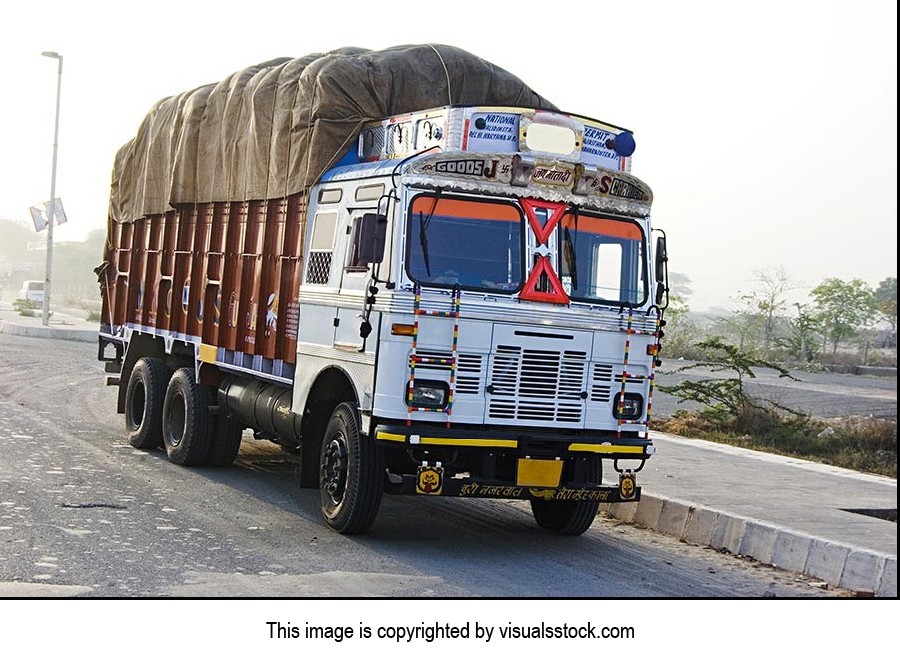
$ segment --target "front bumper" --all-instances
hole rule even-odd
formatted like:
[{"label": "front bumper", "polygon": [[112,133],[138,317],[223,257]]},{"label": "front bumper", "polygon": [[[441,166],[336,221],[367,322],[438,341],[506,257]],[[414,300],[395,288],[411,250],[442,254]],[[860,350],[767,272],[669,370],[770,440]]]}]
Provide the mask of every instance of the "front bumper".
[{"label": "front bumper", "polygon": [[[379,424],[374,431],[375,440],[387,447],[391,446],[405,449],[419,460],[415,472],[395,475],[386,486],[386,492],[394,494],[415,494],[469,498],[536,500],[566,502],[632,502],[640,499],[641,488],[636,485],[636,473],[655,451],[649,438],[529,433],[510,431],[470,431],[411,425]],[[474,476],[464,471],[445,470],[440,457],[461,453],[491,453],[504,455],[510,464],[515,462],[515,470],[509,472],[509,480]],[[613,460],[618,476],[618,485],[595,484],[588,482],[569,482],[562,476],[565,463],[591,456]],[[635,469],[619,468],[619,460],[637,465]]]},{"label": "front bumper", "polygon": [[389,445],[431,449],[446,448],[454,450],[477,450],[499,451],[525,456],[562,458],[596,453],[605,459],[645,461],[655,452],[651,439],[631,436],[622,437],[585,434],[571,435],[509,431],[477,431],[450,429],[418,425],[378,424],[374,433],[376,441]]},{"label": "front bumper", "polygon": [[484,481],[474,478],[445,478],[442,467],[428,466],[421,466],[417,475],[403,475],[401,482],[390,482],[384,490],[390,494],[412,494],[469,498],[479,498],[577,502],[581,501],[607,503],[634,502],[641,499],[641,487],[636,485],[636,478],[633,472],[623,472],[620,476],[618,485],[589,485],[554,487],[521,486],[498,482]]}]

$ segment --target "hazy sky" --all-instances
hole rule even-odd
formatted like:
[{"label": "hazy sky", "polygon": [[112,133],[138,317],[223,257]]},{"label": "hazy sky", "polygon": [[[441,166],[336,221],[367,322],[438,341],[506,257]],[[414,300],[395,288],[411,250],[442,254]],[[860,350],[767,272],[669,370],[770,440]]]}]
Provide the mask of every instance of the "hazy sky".
[{"label": "hazy sky", "polygon": [[561,108],[632,129],[637,142],[632,171],[655,190],[654,221],[668,233],[671,270],[688,275],[694,284],[693,309],[730,305],[737,292],[751,290],[754,270],[781,267],[801,286],[801,295],[827,277],[862,278],[873,286],[897,272],[897,9],[895,0],[710,2],[694,1],[487,2],[483,0],[313,3],[323,8],[311,15],[308,2],[202,2],[158,0],[150,3],[34,0],[5,8],[0,53],[0,217],[30,222],[28,208],[49,199],[57,62],[40,56],[46,49],[64,55],[57,189],[70,221],[54,234],[60,240],[77,240],[105,224],[111,167],[116,150],[133,135],[149,107],[159,99],[222,78],[239,69],[269,59],[353,46],[377,49],[408,43],[443,43],[461,47],[510,71]]}]

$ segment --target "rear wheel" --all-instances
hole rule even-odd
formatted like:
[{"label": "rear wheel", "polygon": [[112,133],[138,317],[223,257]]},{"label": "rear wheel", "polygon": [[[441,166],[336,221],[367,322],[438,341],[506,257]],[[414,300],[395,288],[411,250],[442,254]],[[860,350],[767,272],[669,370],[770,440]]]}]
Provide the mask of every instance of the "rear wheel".
[{"label": "rear wheel", "polygon": [[201,465],[206,459],[209,451],[210,441],[211,417],[209,410],[209,398],[207,388],[199,385],[196,381],[193,368],[179,368],[171,377],[166,391],[162,418],[163,440],[170,462],[185,466]]},{"label": "rear wheel", "polygon": [[[556,501],[532,500],[531,504],[533,516],[540,527],[561,535],[581,535],[592,525],[599,508],[599,502],[579,501]],[[597,456],[590,456],[585,458],[570,459],[574,462],[566,467],[574,471],[574,483],[597,484],[602,483],[602,460]]]},{"label": "rear wheel", "polygon": [[213,429],[206,461],[206,465],[217,467],[227,467],[233,463],[239,451],[244,427],[238,422],[223,413],[213,418]]},{"label": "rear wheel", "polygon": [[135,363],[128,380],[125,396],[125,421],[129,434],[129,442],[133,447],[141,449],[152,449],[162,445],[162,420],[163,408],[169,376],[169,372],[162,360],[154,357],[143,357]]},{"label": "rear wheel", "polygon": [[321,447],[319,477],[322,514],[329,527],[343,534],[360,534],[369,529],[373,523],[380,505],[383,489],[382,452],[374,441],[360,433],[358,413],[355,405],[344,402],[336,407],[327,426]]}]

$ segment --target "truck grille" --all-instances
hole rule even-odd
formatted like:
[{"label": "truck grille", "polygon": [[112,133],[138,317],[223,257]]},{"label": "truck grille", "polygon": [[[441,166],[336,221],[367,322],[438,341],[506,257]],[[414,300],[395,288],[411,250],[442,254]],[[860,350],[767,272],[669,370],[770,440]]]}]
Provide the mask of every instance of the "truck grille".
[{"label": "truck grille", "polygon": [[[468,394],[477,395],[481,393],[482,375],[482,356],[477,354],[458,354],[457,364],[455,394]],[[449,352],[418,349],[416,354],[422,358],[451,360],[453,354]],[[449,372],[450,368],[449,364],[421,364],[416,367],[416,371],[432,369],[439,371]]]},{"label": "truck grille", "polygon": [[[622,364],[595,363],[592,368],[590,395],[591,402],[607,402],[611,400],[613,391],[619,391],[621,387]],[[646,369],[641,366],[630,366],[626,384],[642,384],[646,379]]]},{"label": "truck grille", "polygon": [[493,359],[490,376],[491,391],[488,416],[494,419],[562,422],[567,423],[581,423],[584,406],[583,395],[586,370],[586,353],[582,351],[559,351],[528,349],[515,346],[498,345]]}]

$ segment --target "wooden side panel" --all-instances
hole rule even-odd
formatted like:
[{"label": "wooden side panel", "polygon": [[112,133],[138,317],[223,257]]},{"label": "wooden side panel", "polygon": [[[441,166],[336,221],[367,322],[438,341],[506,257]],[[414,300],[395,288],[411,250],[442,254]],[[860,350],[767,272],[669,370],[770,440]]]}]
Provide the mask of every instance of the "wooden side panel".
[{"label": "wooden side panel", "polygon": [[162,230],[160,257],[160,269],[159,284],[157,288],[157,314],[156,327],[161,330],[167,331],[171,328],[173,308],[173,283],[175,264],[175,255],[178,229],[180,222],[180,214],[174,210],[165,214],[165,221]]},{"label": "wooden side panel", "polygon": [[305,228],[306,200],[301,194],[282,199],[184,204],[162,215],[149,216],[128,224],[111,223],[108,234],[102,324],[117,327],[127,325],[221,348],[218,354],[226,363],[289,378],[295,361],[298,321],[298,299]]},{"label": "wooden side panel", "polygon": [[129,276],[131,261],[132,236],[134,225],[123,225],[119,236],[120,240],[116,250],[114,274],[114,301],[114,307],[113,322],[115,326],[120,326],[125,324],[127,320]]},{"label": "wooden side panel", "polygon": [[152,218],[148,227],[146,245],[146,261],[143,279],[145,283],[143,295],[142,316],[145,320],[144,325],[155,328],[156,324],[160,267],[160,251],[163,231],[167,216],[160,215]]},{"label": "wooden side panel", "polygon": [[302,251],[306,225],[306,202],[304,197],[298,194],[288,198],[284,235],[280,258],[281,262],[280,285],[281,299],[276,342],[276,354],[287,363],[294,364],[296,360],[299,313],[299,288],[302,269]]},{"label": "wooden side panel", "polygon": [[[240,350],[248,356],[256,354],[256,329],[259,312],[259,291],[261,250],[265,216],[265,203],[256,201],[249,202],[244,248],[241,258],[242,262],[242,275],[239,319],[241,334]],[[251,368],[252,363],[246,365]]]},{"label": "wooden side panel", "polygon": [[203,294],[203,306],[204,310],[202,326],[202,342],[211,345],[219,345],[220,326],[222,322],[221,305],[221,291],[223,274],[225,267],[224,253],[229,204],[222,202],[217,202],[212,207],[211,223],[207,255],[205,284]]},{"label": "wooden side panel", "polygon": [[256,330],[256,353],[271,361],[276,358],[276,341],[277,321],[281,299],[280,284],[281,254],[285,221],[284,200],[272,200],[265,205],[265,218],[260,263],[261,268],[259,298],[261,302]]},{"label": "wooden side panel", "polygon": [[248,206],[247,202],[231,202],[227,209],[227,227],[225,233],[224,258],[224,270],[222,278],[223,321],[218,345],[230,351],[238,351],[238,345],[242,271],[245,232]]},{"label": "wooden side panel", "polygon": [[187,206],[180,209],[180,221],[177,231],[174,255],[174,270],[172,288],[172,299],[170,325],[170,330],[183,339],[187,335],[188,315],[190,297],[191,271],[191,253],[197,219],[197,206]]}]

